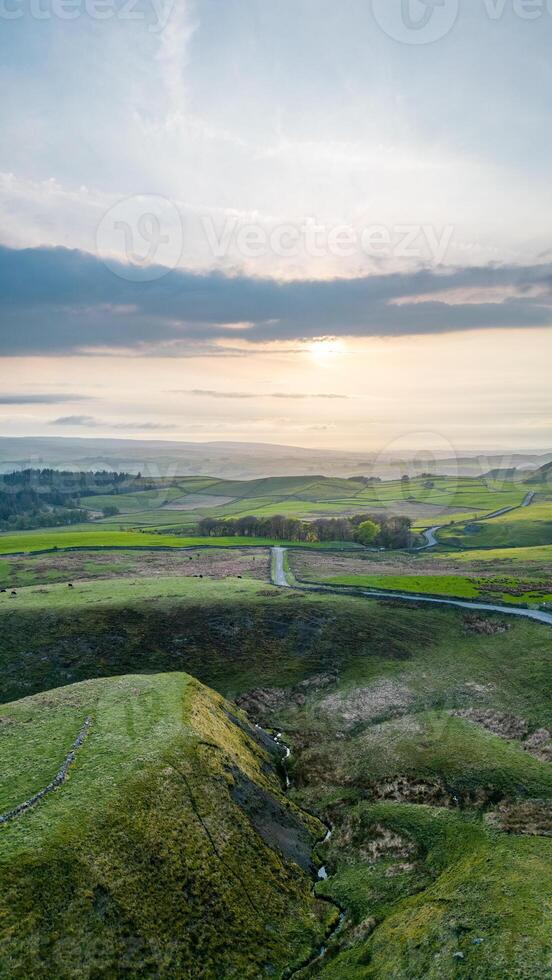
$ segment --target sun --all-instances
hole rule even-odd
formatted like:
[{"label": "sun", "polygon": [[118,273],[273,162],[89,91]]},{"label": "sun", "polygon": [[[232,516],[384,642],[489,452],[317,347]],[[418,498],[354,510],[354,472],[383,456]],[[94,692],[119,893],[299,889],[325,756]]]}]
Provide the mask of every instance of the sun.
[{"label": "sun", "polygon": [[345,348],[343,342],[336,338],[322,338],[311,342],[308,346],[309,355],[315,362],[321,365],[328,366],[334,359],[338,355],[344,352]]}]

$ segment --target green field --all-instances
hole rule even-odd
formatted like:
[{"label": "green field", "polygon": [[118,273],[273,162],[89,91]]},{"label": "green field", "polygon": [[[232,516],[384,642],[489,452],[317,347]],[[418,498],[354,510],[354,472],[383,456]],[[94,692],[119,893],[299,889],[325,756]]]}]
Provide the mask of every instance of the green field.
[{"label": "green field", "polygon": [[[272,477],[253,481],[197,480],[175,480],[174,486],[130,494],[83,498],[82,504],[96,510],[112,503],[119,507],[122,513],[115,518],[102,519],[109,524],[132,522],[139,524],[176,525],[189,526],[204,516],[220,518],[248,515],[265,516],[277,513],[300,518],[347,515],[366,512],[407,512],[424,527],[434,522],[437,517],[457,514],[462,517],[480,516],[506,506],[517,506],[525,496],[526,488],[516,483],[500,483],[470,478],[436,477],[430,479],[413,479],[406,483],[399,481],[384,481],[367,485],[356,478],[351,480],[321,477]],[[190,509],[178,511],[163,505],[177,503]],[[226,501],[213,506],[214,497]]]},{"label": "green field", "polygon": [[[97,519],[90,524],[0,535],[0,554],[41,551],[56,547],[193,547],[200,544],[222,546],[271,543],[266,539],[200,539],[194,533],[198,520],[205,516],[221,518],[252,514],[259,517],[277,514],[302,518],[328,517],[359,513],[407,513],[419,529],[442,521],[483,515],[501,507],[518,505],[525,495],[524,488],[516,484],[496,484],[474,479],[439,477],[430,480],[393,481],[366,485],[359,481],[316,477],[293,477],[243,481],[229,481],[201,478],[175,481],[174,486],[161,485],[159,489],[83,498],[81,504],[97,510],[114,503],[123,512],[113,517]],[[458,531],[452,528],[442,532],[444,540]],[[170,509],[175,503],[188,509]],[[212,507],[214,500],[224,501]]]},{"label": "green field", "polygon": [[538,545],[542,546],[552,544],[552,502],[534,502],[531,506],[518,509],[485,522],[458,524],[450,528],[446,528],[439,532],[438,538],[443,545],[448,546],[467,548],[529,547]]},{"label": "green field", "polygon": [[552,574],[546,584],[537,580],[526,582],[522,588],[518,579],[504,576],[472,577],[453,575],[438,575],[422,574],[418,575],[350,575],[336,576],[321,580],[325,584],[361,588],[384,589],[402,592],[468,599],[475,599],[488,602],[538,605],[552,602]]},{"label": "green field", "polygon": [[532,547],[510,547],[482,549],[474,548],[469,550],[446,553],[442,552],[435,552],[434,556],[435,560],[447,561],[453,558],[454,562],[469,563],[507,563],[543,563],[548,564],[552,563],[552,544]]},{"label": "green field", "polygon": [[[120,548],[124,549],[222,547],[258,547],[269,546],[274,543],[272,539],[251,537],[213,537],[181,536],[166,534],[156,534],[138,530],[118,531],[90,529],[75,531],[71,526],[54,530],[21,532],[17,534],[0,534],[0,555],[25,554],[56,549],[99,549]],[[311,548],[327,548],[350,549],[356,545],[346,542],[306,542],[300,547]],[[293,548],[294,542],[278,542]]]}]

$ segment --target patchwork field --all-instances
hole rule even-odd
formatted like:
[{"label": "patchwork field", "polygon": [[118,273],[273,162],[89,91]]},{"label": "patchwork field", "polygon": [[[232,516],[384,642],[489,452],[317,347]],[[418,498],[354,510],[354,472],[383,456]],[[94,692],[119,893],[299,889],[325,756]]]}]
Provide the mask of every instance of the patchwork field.
[{"label": "patchwork field", "polygon": [[275,477],[250,481],[201,480],[193,481],[177,481],[173,487],[162,486],[157,490],[97,497],[82,498],[81,504],[95,511],[111,504],[116,505],[121,514],[100,521],[111,526],[126,524],[189,526],[203,517],[236,517],[251,514],[260,517],[277,513],[306,519],[321,516],[348,516],[365,511],[406,514],[423,525],[438,518],[459,515],[464,517],[482,515],[506,506],[515,506],[520,504],[528,489],[515,483],[437,476],[438,477],[366,483],[357,478],[343,479],[320,477]]}]

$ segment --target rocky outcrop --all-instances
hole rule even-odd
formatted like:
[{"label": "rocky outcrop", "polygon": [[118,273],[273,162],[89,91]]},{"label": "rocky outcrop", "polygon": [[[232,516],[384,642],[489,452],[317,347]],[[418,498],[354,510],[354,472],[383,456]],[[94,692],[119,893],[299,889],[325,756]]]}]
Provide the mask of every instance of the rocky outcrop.
[{"label": "rocky outcrop", "polygon": [[505,739],[519,741],[524,750],[541,761],[552,762],[552,732],[545,728],[540,728],[529,735],[529,725],[522,719],[511,714],[491,709],[461,709],[450,712],[451,714],[467,720],[484,728],[488,731]]},{"label": "rocky outcrop", "polygon": [[328,671],[308,678],[289,688],[261,688],[252,690],[237,698],[235,702],[253,718],[257,718],[263,721],[274,711],[289,707],[300,707],[304,705],[310,695],[319,693],[336,684],[338,677],[336,672]]},{"label": "rocky outcrop", "polygon": [[549,801],[531,800],[521,802],[511,801],[505,802],[485,816],[485,821],[491,826],[504,832],[533,836],[541,836],[552,837],[552,805]]},{"label": "rocky outcrop", "polygon": [[492,733],[509,740],[522,740],[528,735],[528,725],[524,720],[511,714],[491,709],[478,709],[470,708],[457,710],[450,713],[456,716],[474,722]]}]

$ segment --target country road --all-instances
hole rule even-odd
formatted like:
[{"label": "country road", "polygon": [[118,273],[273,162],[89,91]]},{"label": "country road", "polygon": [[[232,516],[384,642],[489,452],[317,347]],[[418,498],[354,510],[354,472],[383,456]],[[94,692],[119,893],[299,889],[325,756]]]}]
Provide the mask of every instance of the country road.
[{"label": "country road", "polygon": [[284,558],[286,549],[280,546],[274,546],[272,549],[272,575],[273,583],[280,587],[290,587],[286,574],[284,564]]},{"label": "country road", "polygon": [[[493,519],[518,509],[527,507],[531,505],[536,495],[536,491],[531,491],[526,494],[524,499],[519,505],[515,505],[502,508],[496,511],[485,515],[471,522],[473,523]],[[423,545],[413,550],[418,551],[422,551],[437,546],[439,542],[436,536],[437,532],[443,528],[449,526],[448,524],[444,524],[431,527],[422,531],[422,535],[427,542]]]},{"label": "country road", "polygon": [[[552,614],[538,610],[526,609],[503,605],[467,601],[459,599],[429,596],[415,593],[403,593],[391,590],[377,590],[359,589],[355,594],[372,598],[381,598],[418,603],[422,602],[432,604],[457,607],[474,611],[492,612],[529,619],[552,626]],[[280,587],[292,588],[306,592],[326,592],[339,595],[350,594],[341,589],[337,589],[322,584],[304,585],[291,585],[287,578],[284,565],[285,547],[273,547],[272,579],[273,584]]]}]

